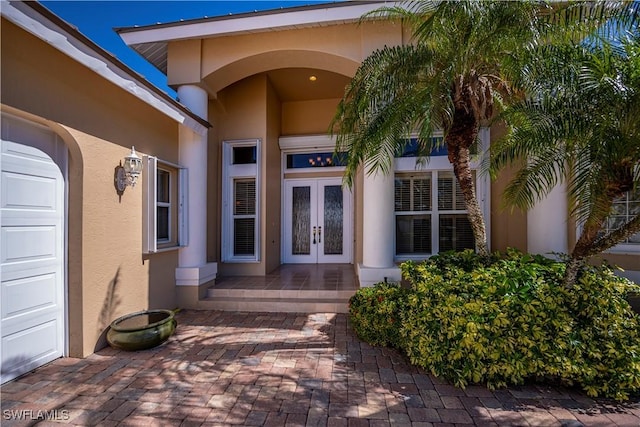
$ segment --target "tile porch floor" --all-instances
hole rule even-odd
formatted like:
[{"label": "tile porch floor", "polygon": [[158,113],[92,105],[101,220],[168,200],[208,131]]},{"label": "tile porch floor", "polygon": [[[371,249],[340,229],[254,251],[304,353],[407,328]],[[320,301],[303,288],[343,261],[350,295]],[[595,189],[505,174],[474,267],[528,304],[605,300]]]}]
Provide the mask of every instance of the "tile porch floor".
[{"label": "tile porch floor", "polygon": [[305,291],[328,290],[354,290],[359,287],[353,264],[284,264],[265,276],[243,276],[233,277],[229,276],[216,279],[216,288],[224,289],[284,290],[300,290]]}]

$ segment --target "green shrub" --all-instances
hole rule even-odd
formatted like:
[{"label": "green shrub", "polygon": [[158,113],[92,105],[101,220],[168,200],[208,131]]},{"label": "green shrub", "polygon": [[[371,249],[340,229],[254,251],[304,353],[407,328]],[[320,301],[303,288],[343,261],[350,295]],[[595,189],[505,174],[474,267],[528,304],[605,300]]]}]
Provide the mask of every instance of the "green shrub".
[{"label": "green shrub", "polygon": [[387,346],[400,348],[400,315],[401,309],[405,304],[407,290],[394,283],[379,283],[374,286],[360,289],[349,299],[349,306],[350,320],[353,328],[359,338],[373,345]]},{"label": "green shrub", "polygon": [[600,394],[620,399],[627,399],[631,393],[640,391],[640,318],[631,309],[627,299],[628,292],[637,292],[640,287],[625,279],[615,276],[609,268],[590,268],[582,274],[570,293],[567,300],[574,322],[571,338],[571,355],[569,359],[573,365],[571,371],[575,374],[571,379],[582,386],[589,395],[595,396]]},{"label": "green shrub", "polygon": [[491,388],[523,383],[528,378],[539,375],[543,366],[558,373],[565,362],[562,358],[558,358],[555,349],[569,335],[571,319],[566,311],[558,308],[558,301],[562,299],[563,288],[549,285],[546,278],[555,276],[560,282],[562,273],[552,265],[536,261],[536,257],[512,255],[485,265],[478,261],[472,269],[469,262],[462,269],[455,265],[457,257],[442,258],[408,267],[420,271],[421,281],[413,283],[413,292],[409,297],[401,332],[406,341],[404,349],[412,362],[463,387],[469,383],[485,383]]},{"label": "green shrub", "polygon": [[575,287],[568,289],[562,285],[565,263],[511,251],[502,256],[494,255],[490,260],[482,259],[469,250],[463,253],[438,255],[423,263],[406,262],[402,266],[404,277],[412,283],[412,289],[402,292],[385,284],[359,290],[351,303],[351,317],[358,336],[372,344],[397,346],[405,352],[413,363],[462,387],[470,383],[484,383],[491,389],[530,380],[546,380],[579,385],[591,396],[601,395],[623,400],[640,390],[640,318],[631,310],[626,297],[629,292],[637,292],[639,287],[627,280],[616,276],[607,267],[594,267],[582,272]]}]

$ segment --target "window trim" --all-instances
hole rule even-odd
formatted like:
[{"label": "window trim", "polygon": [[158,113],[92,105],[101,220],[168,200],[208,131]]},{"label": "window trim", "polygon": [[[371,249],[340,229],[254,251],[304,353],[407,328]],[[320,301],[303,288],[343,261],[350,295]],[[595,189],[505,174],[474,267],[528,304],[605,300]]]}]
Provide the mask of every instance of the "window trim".
[{"label": "window trim", "polygon": [[[233,140],[223,141],[222,146],[222,216],[221,220],[222,230],[221,261],[231,263],[259,263],[261,259],[261,219],[262,215],[261,208],[261,139],[246,139],[244,140]],[[233,208],[234,196],[234,182],[239,179],[255,179],[256,193],[255,218],[255,247],[254,256],[234,255],[234,222],[235,216]],[[240,164],[233,164],[233,148],[256,146],[256,163]]]},{"label": "window trim", "polygon": [[[143,207],[142,253],[151,254],[173,250],[188,246],[188,169],[177,164],[161,160],[154,156],[144,156],[143,157],[143,177],[142,181]],[[175,203],[175,209],[170,208],[169,217],[169,239],[158,240],[157,235],[157,170],[163,170],[169,172],[169,186],[177,181],[176,192],[176,200],[172,200],[170,190],[170,207]],[[177,229],[177,235],[174,240],[171,234],[173,228]],[[175,225],[173,224],[172,211],[176,211]]]},{"label": "window trim", "polygon": [[[438,220],[440,211],[437,207],[437,175],[432,172],[452,172],[453,168],[449,161],[447,156],[435,156],[421,162],[419,157],[399,157],[394,159],[394,179],[396,174],[409,174],[432,173],[431,178],[432,182],[431,209],[430,213],[432,224],[432,254],[406,254],[398,255],[396,246],[395,229],[394,225],[394,262],[399,262],[410,260],[422,260],[438,253],[439,247],[439,227]],[[491,243],[491,218],[490,214],[491,204],[490,191],[491,187],[489,174],[483,171],[481,166],[485,157],[488,153],[490,140],[490,128],[481,127],[478,134],[479,141],[478,146],[478,155],[472,157],[470,164],[472,170],[475,170],[476,175],[475,179],[476,197],[485,220],[487,240],[489,248]],[[466,210],[445,210],[444,214],[466,214]],[[443,137],[442,131],[433,132],[433,137]],[[394,208],[394,224],[397,213]],[[422,214],[427,211],[420,211],[417,213]]]}]

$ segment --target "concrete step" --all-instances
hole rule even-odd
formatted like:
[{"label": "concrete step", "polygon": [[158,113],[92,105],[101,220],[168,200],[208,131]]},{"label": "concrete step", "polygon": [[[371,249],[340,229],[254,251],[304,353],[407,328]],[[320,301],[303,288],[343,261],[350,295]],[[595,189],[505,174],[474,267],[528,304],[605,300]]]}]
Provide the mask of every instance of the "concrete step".
[{"label": "concrete step", "polygon": [[198,302],[198,309],[203,310],[235,311],[242,312],[288,312],[311,313],[348,313],[348,300],[342,299],[317,299],[311,298],[307,299],[293,298],[258,298],[254,299],[246,298],[236,298],[222,297],[220,298],[207,298],[203,299]]},{"label": "concrete step", "polygon": [[311,313],[315,312],[348,313],[348,300],[356,291],[355,289],[349,290],[273,290],[251,289],[234,289],[216,288],[215,286],[208,289],[205,298],[199,301],[199,309],[208,310],[255,312],[292,312]]},{"label": "concrete step", "polygon": [[255,289],[244,289],[218,288],[214,286],[207,289],[206,298],[245,298],[254,299],[258,298],[262,299],[266,298],[275,299],[279,298],[286,299],[330,299],[341,299],[348,300],[356,291],[355,289],[343,290],[322,290],[318,289],[310,290],[301,290],[279,289],[275,290]]}]

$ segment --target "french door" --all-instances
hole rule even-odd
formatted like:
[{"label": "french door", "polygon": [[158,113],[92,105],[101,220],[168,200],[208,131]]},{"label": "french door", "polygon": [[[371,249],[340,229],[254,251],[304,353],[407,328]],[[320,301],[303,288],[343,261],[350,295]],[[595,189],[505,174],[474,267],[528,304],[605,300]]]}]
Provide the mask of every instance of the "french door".
[{"label": "french door", "polygon": [[347,189],[342,187],[342,180],[338,178],[318,178],[301,180],[285,180],[284,187],[285,198],[284,221],[284,263],[351,263],[352,225],[351,192]]}]

